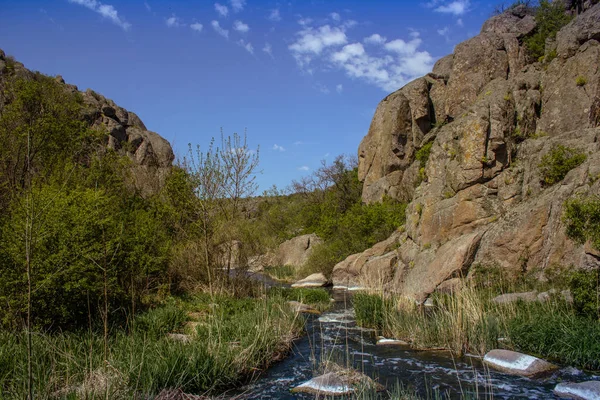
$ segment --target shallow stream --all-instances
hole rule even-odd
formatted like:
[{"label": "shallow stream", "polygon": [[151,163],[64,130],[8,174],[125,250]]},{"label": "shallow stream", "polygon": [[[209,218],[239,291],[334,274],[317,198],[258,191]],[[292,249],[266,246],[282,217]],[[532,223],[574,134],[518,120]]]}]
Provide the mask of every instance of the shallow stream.
[{"label": "shallow stream", "polygon": [[[434,390],[438,390],[444,399],[453,399],[463,397],[489,399],[553,399],[552,389],[560,381],[581,381],[591,379],[589,375],[570,367],[563,368],[553,375],[543,379],[531,379],[512,376],[492,371],[484,367],[479,356],[454,358],[447,351],[420,351],[397,345],[376,345],[375,332],[356,326],[351,301],[351,292],[335,290],[330,293],[335,301],[330,310],[319,316],[309,316],[306,323],[306,334],[294,342],[291,354],[285,359],[273,365],[254,382],[239,389],[234,395],[244,399],[311,399],[315,396],[290,393],[290,389],[314,377],[316,369],[322,360],[332,360],[344,365],[350,365],[374,379],[391,391],[400,384],[409,388],[413,387],[425,398]],[[386,398],[386,394],[380,394],[381,398]]]}]

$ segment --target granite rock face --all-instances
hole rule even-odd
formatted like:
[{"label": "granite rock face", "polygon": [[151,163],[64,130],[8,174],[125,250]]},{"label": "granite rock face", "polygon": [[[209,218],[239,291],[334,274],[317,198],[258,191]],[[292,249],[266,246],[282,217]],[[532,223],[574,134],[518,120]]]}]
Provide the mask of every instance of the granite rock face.
[{"label": "granite rock face", "polygon": [[[361,254],[351,256],[335,268],[333,278],[336,285],[344,281],[377,281],[391,289],[422,300],[445,281],[468,276],[474,264],[496,265],[511,271],[535,269],[541,271],[552,265],[592,268],[600,266],[600,257],[591,249],[577,245],[566,237],[562,219],[564,202],[572,196],[600,195],[600,127],[600,4],[591,5],[560,31],[556,40],[558,57],[543,63],[530,61],[522,42],[535,28],[535,20],[525,8],[512,9],[485,22],[480,34],[458,45],[454,53],[439,60],[431,73],[410,83],[388,96],[379,104],[368,132],[359,146],[359,178],[363,183],[363,202],[378,202],[386,196],[408,202],[405,231],[401,238],[395,233],[396,247],[390,250],[386,240]],[[561,182],[551,186],[544,185],[539,166],[543,156],[559,145],[567,146],[586,153],[587,161],[569,172]],[[425,146],[430,147],[427,163],[417,160],[417,152]]]}]

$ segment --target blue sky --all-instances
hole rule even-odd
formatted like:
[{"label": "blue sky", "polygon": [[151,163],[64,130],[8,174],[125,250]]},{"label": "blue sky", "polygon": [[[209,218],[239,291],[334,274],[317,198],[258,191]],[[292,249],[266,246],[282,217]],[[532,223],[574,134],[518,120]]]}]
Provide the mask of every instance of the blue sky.
[{"label": "blue sky", "polygon": [[32,69],[51,75],[59,74],[82,90],[91,88],[139,115],[149,129],[158,132],[172,143],[177,155],[184,156],[189,142],[205,147],[213,136],[219,137],[221,126],[226,134],[247,132],[251,148],[260,147],[260,173],[258,180],[262,191],[274,184],[281,188],[318,167],[322,159],[331,159],[338,154],[355,154],[361,139],[366,133],[378,102],[389,93],[429,71],[437,59],[452,52],[455,45],[479,32],[481,25],[498,2],[466,0],[386,1],[296,0],[290,1],[234,0],[203,1],[112,0],[0,0],[0,48]]}]

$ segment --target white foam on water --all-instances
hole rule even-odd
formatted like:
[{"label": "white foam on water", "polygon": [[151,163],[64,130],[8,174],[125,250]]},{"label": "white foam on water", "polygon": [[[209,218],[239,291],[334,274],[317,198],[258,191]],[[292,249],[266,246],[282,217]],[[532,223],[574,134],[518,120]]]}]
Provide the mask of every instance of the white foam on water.
[{"label": "white foam on water", "polygon": [[310,380],[298,386],[297,388],[309,388],[327,394],[342,394],[354,392],[353,388],[346,385],[335,385],[337,386],[329,385],[322,385],[318,383],[314,382],[314,380]]}]

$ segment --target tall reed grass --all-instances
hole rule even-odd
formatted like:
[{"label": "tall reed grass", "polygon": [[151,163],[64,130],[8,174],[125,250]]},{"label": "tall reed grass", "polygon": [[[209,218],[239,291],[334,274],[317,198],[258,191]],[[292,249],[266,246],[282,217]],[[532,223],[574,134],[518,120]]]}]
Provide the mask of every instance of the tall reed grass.
[{"label": "tall reed grass", "polygon": [[353,299],[357,320],[360,325],[377,329],[382,335],[408,341],[416,348],[444,348],[459,354],[468,353],[482,355],[493,348],[507,348],[532,354],[557,362],[570,364],[581,368],[600,370],[600,321],[577,315],[571,306],[557,293],[545,302],[518,302],[499,304],[492,301],[492,291],[479,289],[473,286],[466,286],[452,294],[433,294],[434,307],[424,307],[405,297],[387,294],[357,293]]},{"label": "tall reed grass", "polygon": [[[302,321],[286,307],[285,300],[282,296],[271,296],[260,299],[239,299],[228,296],[199,296],[188,299],[185,303],[171,304],[143,314],[135,318],[130,329],[114,328],[109,337],[109,357],[105,360],[103,354],[104,343],[102,333],[94,330],[34,335],[33,343],[35,399],[67,398],[104,398],[117,399],[146,398],[166,388],[177,388],[189,393],[203,394],[230,388],[240,382],[251,378],[262,369],[285,354],[302,328]],[[0,337],[0,399],[25,398],[27,393],[27,359],[26,338],[24,334],[1,332]],[[173,332],[187,332],[190,336],[180,336],[184,341],[175,340],[166,334]]]}]

